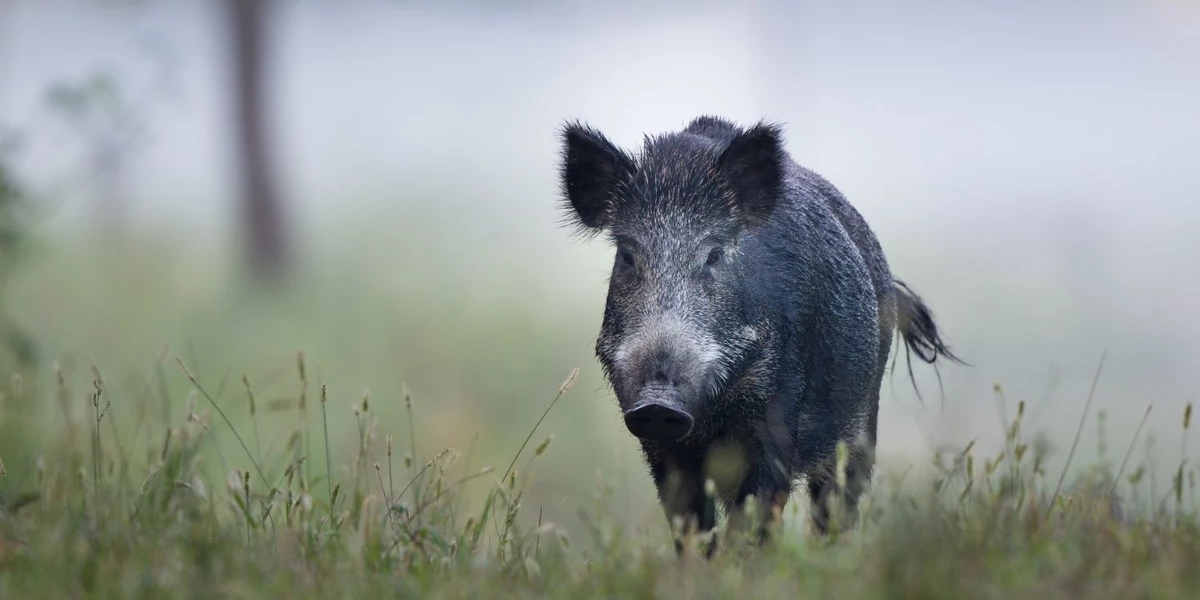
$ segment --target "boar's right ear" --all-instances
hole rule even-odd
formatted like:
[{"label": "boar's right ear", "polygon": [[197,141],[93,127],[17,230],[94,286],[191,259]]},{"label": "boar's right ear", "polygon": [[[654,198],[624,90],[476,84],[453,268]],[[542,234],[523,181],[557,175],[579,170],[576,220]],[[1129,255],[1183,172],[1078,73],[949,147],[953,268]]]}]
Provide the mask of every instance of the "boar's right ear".
[{"label": "boar's right ear", "polygon": [[568,220],[585,231],[597,231],[607,226],[613,210],[617,190],[631,179],[636,169],[634,160],[599,132],[575,121],[564,126],[561,133],[562,145],[561,190],[567,204]]},{"label": "boar's right ear", "polygon": [[750,226],[757,225],[768,220],[784,187],[784,172],[787,156],[783,146],[781,126],[760,123],[735,136],[719,157],[719,168],[733,192],[736,213]]}]

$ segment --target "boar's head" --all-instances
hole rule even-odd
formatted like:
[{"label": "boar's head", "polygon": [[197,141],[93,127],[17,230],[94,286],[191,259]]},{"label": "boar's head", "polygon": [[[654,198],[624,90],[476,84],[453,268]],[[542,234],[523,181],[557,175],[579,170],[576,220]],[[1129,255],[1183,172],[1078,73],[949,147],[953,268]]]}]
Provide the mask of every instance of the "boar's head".
[{"label": "boar's head", "polygon": [[741,251],[757,229],[770,219],[783,188],[786,159],[779,127],[761,123],[744,130],[718,118],[700,117],[681,132],[646,138],[640,154],[628,154],[596,130],[576,122],[563,127],[561,183],[567,221],[585,235],[605,233],[615,247],[606,305],[596,353],[632,433],[643,440],[676,441],[689,436],[712,403],[743,370],[757,340],[753,314],[763,290],[749,290],[751,271],[767,267],[750,265]]}]

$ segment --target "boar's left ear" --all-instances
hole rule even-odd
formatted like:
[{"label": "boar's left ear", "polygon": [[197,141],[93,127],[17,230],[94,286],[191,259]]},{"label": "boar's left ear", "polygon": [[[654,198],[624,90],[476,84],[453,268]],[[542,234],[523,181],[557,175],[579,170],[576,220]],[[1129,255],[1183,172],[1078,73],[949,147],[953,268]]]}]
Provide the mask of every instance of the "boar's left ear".
[{"label": "boar's left ear", "polygon": [[734,196],[735,210],[747,225],[753,226],[765,222],[770,217],[779,196],[783,191],[785,166],[787,158],[783,145],[781,127],[772,124],[760,123],[736,136],[718,158],[719,167]]},{"label": "boar's left ear", "polygon": [[562,147],[561,180],[561,190],[567,205],[568,221],[580,227],[584,232],[601,230],[607,225],[613,210],[617,190],[628,182],[635,172],[636,168],[634,160],[599,132],[585,125],[576,122],[565,125],[561,132]]}]

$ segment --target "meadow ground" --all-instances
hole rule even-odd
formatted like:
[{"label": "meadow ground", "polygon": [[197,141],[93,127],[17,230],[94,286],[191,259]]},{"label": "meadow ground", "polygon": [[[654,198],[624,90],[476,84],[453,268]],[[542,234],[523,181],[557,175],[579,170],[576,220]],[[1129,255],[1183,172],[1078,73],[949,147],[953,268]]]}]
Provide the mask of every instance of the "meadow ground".
[{"label": "meadow ground", "polygon": [[[729,538],[711,561],[676,554],[631,438],[622,430],[590,354],[604,282],[542,274],[508,265],[517,249],[499,256],[484,230],[476,253],[456,254],[428,218],[425,225],[404,230],[403,251],[387,250],[368,234],[356,239],[359,258],[317,261],[316,274],[287,299],[247,298],[211,257],[181,256],[179,239],[140,243],[134,251],[108,254],[62,244],[34,253],[10,291],[10,311],[35,336],[40,353],[36,367],[3,365],[0,413],[0,598],[112,597],[688,597],[989,598],[993,597],[1190,598],[1200,586],[1200,521],[1187,439],[1192,409],[1156,404],[1151,418],[1138,420],[1149,403],[1117,405],[1128,395],[1062,406],[1072,423],[1032,423],[1040,410],[996,390],[1006,416],[998,432],[971,431],[980,441],[910,460],[890,454],[878,474],[858,530],[818,540],[806,531],[806,500],[794,496],[775,545],[758,551]],[[1002,319],[1019,305],[997,320],[988,343],[1045,351],[1011,342],[1029,334]],[[1106,365],[1106,381],[1132,388],[1140,379],[1119,374],[1127,355]],[[579,272],[602,272],[609,257],[599,253]],[[1142,448],[1157,435],[1163,440],[1158,454]]]},{"label": "meadow ground", "polygon": [[[1149,494],[1142,468],[1127,473],[1127,454],[1117,470],[1089,469],[1067,482],[1042,467],[1043,444],[1022,434],[1023,404],[1007,432],[1005,448],[991,457],[972,448],[937,460],[924,475],[881,476],[864,511],[861,529],[821,540],[802,531],[802,501],[794,501],[776,543],[761,551],[730,536],[710,562],[688,550],[677,558],[665,530],[636,532],[600,504],[578,507],[589,532],[581,539],[523,512],[522,493],[537,470],[536,460],[554,451],[550,440],[531,427],[526,442],[506,467],[470,469],[469,456],[450,451],[416,459],[401,451],[399,438],[379,432],[369,397],[357,405],[359,451],[350,456],[305,453],[311,439],[327,438],[326,390],[307,385],[307,367],[298,356],[295,373],[302,394],[272,408],[243,384],[252,417],[233,448],[208,448],[215,430],[231,431],[232,423],[183,360],[170,362],[195,388],[186,412],[168,429],[144,423],[133,436],[116,434],[117,400],[108,398],[100,373],[91,388],[89,418],[70,421],[50,451],[33,460],[31,476],[6,488],[0,499],[0,598],[111,597],[429,597],[692,597],[987,598],[992,597],[1191,598],[1200,583],[1200,525],[1195,518],[1194,469],[1184,463],[1162,497]],[[280,451],[262,452],[257,421],[289,413],[308,420]],[[474,482],[486,491],[475,504],[461,492]],[[577,374],[572,372],[546,410],[569,392]],[[58,392],[63,399],[75,396],[64,381]],[[6,392],[20,398],[22,381]],[[332,487],[326,473],[338,473]]]}]

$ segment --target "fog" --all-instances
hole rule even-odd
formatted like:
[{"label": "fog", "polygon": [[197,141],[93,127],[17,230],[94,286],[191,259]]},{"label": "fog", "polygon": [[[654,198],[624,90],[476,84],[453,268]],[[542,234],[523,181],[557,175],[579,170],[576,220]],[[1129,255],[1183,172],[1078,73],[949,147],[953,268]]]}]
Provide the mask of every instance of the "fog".
[{"label": "fog", "polygon": [[[1071,444],[1101,354],[1108,353],[1081,446],[1095,448],[1095,414],[1107,412],[1111,452],[1122,454],[1148,404],[1155,404],[1148,426],[1167,437],[1158,447],[1174,458],[1183,406],[1198,395],[1200,315],[1197,311],[1200,203],[1200,8],[1189,2],[845,3],[762,0],[740,3],[517,3],[447,2],[275,3],[267,32],[269,136],[290,222],[305,253],[375,274],[380,285],[363,293],[441,285],[442,292],[486,304],[506,285],[505,301],[555,315],[538,335],[571,353],[562,359],[590,373],[570,420],[550,424],[569,456],[592,457],[585,444],[629,444],[591,356],[612,255],[603,241],[576,241],[558,224],[556,128],[570,118],[586,121],[630,149],[646,134],[678,128],[700,113],[783,123],[792,157],[838,185],[874,228],[896,273],[930,302],[952,346],[972,366],[943,368],[944,403],[931,368],[914,365],[925,405],[914,394],[900,361],[893,381],[885,380],[880,436],[881,460],[920,457],[937,445],[999,440],[1022,398],[1061,454]],[[58,239],[84,238],[100,209],[83,141],[45,105],[47,87],[110,67],[144,119],[147,142],[125,161],[118,177],[129,220],[139,232],[168,232],[176,253],[215,272],[239,226],[225,25],[213,2],[0,2],[0,126],[18,133],[13,165],[39,201],[38,233]],[[82,352],[98,343],[83,325],[68,327],[47,305],[105,320],[100,298],[62,296],[86,286],[60,263],[28,267],[15,287],[14,311],[62,352]],[[549,397],[487,397],[493,380],[453,382],[456,350],[477,344],[482,332],[439,333],[406,340],[435,353],[448,374],[425,392],[520,413],[523,433]],[[371,321],[393,313],[380,310],[337,330],[349,346],[373,335]],[[429,255],[401,259],[387,239],[408,237],[421,228],[433,241],[407,244]],[[455,442],[490,424],[485,415],[440,426]],[[165,319],[138,330],[148,349],[175,335]],[[505,352],[539,361],[526,333],[515,333]],[[628,478],[644,478],[636,454],[625,455]],[[363,368],[360,386],[397,377]],[[574,460],[560,469],[580,468],[587,483],[595,467]],[[198,283],[175,295],[207,299]],[[562,379],[556,375],[535,384],[551,393]],[[590,423],[605,433],[570,437]],[[1004,405],[992,393],[996,381],[1006,390]],[[285,364],[290,346],[271,346]],[[433,318],[412,308],[405,319]]]}]

